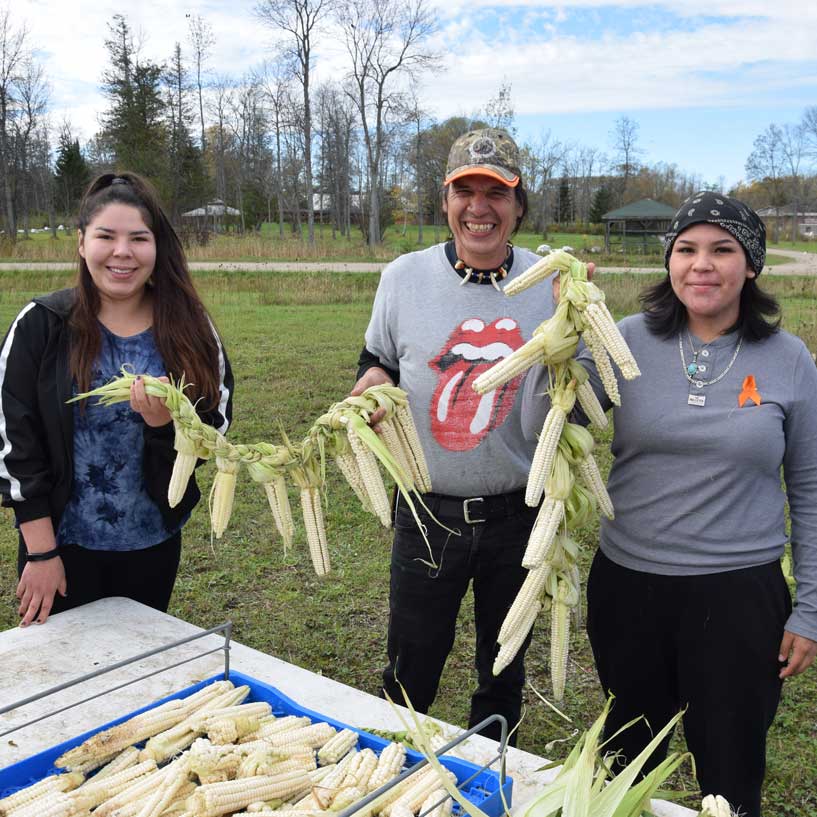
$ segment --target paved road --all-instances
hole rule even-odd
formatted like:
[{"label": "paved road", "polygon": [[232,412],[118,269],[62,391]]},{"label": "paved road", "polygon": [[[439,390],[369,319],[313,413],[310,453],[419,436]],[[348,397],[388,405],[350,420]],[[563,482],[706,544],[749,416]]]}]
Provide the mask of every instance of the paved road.
[{"label": "paved road", "polygon": [[[190,270],[249,271],[261,272],[270,271],[313,271],[362,272],[379,273],[388,262],[319,262],[190,262]],[[765,268],[765,272],[777,275],[817,275],[817,253],[778,249],[770,250],[772,254],[791,258],[790,262]],[[75,264],[64,262],[1,262],[0,272],[11,270],[67,271],[75,269]],[[663,272],[663,268],[626,267],[608,267],[602,266],[597,269],[600,274],[621,272],[640,273]]]}]

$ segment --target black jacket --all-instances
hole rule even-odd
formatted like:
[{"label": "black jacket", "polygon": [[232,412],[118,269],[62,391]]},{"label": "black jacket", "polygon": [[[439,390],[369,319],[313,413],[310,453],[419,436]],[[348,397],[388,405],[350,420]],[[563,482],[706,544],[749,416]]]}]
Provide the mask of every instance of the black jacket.
[{"label": "black jacket", "polygon": [[[3,506],[12,507],[18,523],[50,516],[56,533],[63,512],[71,495],[73,478],[73,404],[66,403],[72,396],[72,380],[68,364],[69,334],[67,319],[74,302],[75,290],[65,289],[35,299],[24,307],[11,325],[0,349],[0,492]],[[201,495],[193,477],[181,502],[174,509],[168,506],[167,491],[175,457],[173,423],[157,428],[144,425],[143,474],[147,491],[158,507],[168,527],[177,528],[185,516],[194,508]],[[219,340],[219,346],[224,363],[221,382],[222,401],[218,411],[199,414],[205,422],[220,428],[232,418],[233,377],[230,366]]]}]

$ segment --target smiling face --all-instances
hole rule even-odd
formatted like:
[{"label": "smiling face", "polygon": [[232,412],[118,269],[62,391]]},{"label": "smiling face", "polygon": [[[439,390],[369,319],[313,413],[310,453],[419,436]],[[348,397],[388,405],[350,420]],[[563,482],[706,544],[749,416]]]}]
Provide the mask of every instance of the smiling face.
[{"label": "smiling face", "polygon": [[691,226],[676,238],[669,260],[669,271],[673,291],[686,308],[690,330],[704,341],[712,340],[737,321],[740,310],[740,295],[746,280],[755,277],[755,273],[749,265],[743,247],[730,233],[716,225],[702,223]]},{"label": "smiling face", "polygon": [[522,206],[518,203],[514,189],[486,175],[472,174],[457,179],[448,185],[443,204],[454,239],[458,257],[470,266],[480,269],[490,269],[498,267],[505,259],[507,242],[511,235],[518,219],[522,214]]},{"label": "smiling face", "polygon": [[154,269],[156,258],[156,247],[154,235],[145,222],[142,212],[136,207],[120,203],[111,203],[101,209],[93,216],[84,233],[79,233],[79,253],[85,259],[91,278],[99,293],[103,306],[139,303],[144,295],[145,285]]}]

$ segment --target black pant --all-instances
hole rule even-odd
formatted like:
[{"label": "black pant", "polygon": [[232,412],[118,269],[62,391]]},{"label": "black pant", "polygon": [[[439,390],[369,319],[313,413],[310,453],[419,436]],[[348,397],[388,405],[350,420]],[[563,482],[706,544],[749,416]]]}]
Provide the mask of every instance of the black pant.
[{"label": "black pant", "polygon": [[[118,596],[129,598],[164,612],[168,607],[179,565],[181,549],[181,531],[161,543],[144,549],[127,551],[107,551],[87,549],[74,544],[60,545],[60,554],[65,569],[68,595],[63,598],[58,592],[55,596],[51,614],[67,610],[103,598]],[[25,550],[18,557],[18,572],[22,573]]]},{"label": "black pant", "polygon": [[[438,516],[447,526],[461,530],[461,536],[450,535],[421,512],[438,570],[419,562],[430,558],[413,516],[401,501],[396,514],[391,566],[388,653],[389,663],[383,674],[384,689],[394,701],[402,703],[403,697],[397,682],[403,685],[414,709],[426,713],[436,696],[441,673],[454,642],[456,621],[463,596],[472,580],[475,606],[477,690],[472,694],[469,728],[494,713],[504,715],[511,730],[520,718],[523,686],[525,682],[524,655],[530,641],[530,635],[512,663],[495,678],[491,671],[497,651],[496,639],[503,620],[527,572],[521,565],[522,557],[537,511],[526,508],[511,516],[472,525],[464,523],[463,519]],[[482,733],[493,739],[500,739],[500,725],[494,722]],[[436,505],[428,506],[435,515]]]},{"label": "black pant", "polygon": [[[666,576],[634,571],[615,564],[598,550],[588,580],[588,606],[587,627],[602,687],[616,696],[604,731],[607,739],[630,720],[643,714],[649,722],[640,721],[613,739],[608,750],[621,752],[622,761],[632,760],[681,707],[688,707],[683,719],[686,742],[695,759],[697,778],[703,794],[721,794],[746,817],[759,817],[761,788],[765,772],[766,734],[778,706],[781,688],[777,657],[785,623],[791,611],[791,598],[778,562],[740,570],[696,576]],[[668,737],[644,768],[649,772],[667,755]]]}]

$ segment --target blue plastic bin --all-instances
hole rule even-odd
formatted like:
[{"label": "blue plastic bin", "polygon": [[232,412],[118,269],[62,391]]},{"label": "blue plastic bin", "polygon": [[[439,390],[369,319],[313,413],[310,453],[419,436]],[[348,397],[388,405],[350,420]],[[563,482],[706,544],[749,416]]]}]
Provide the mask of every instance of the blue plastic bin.
[{"label": "blue plastic bin", "polygon": [[[172,699],[186,697],[212,682],[223,679],[223,675],[219,674],[145,707],[134,711],[104,725],[0,770],[0,799],[49,775],[60,772],[53,765],[56,758],[97,732],[127,720],[137,714]],[[504,812],[503,797],[510,807],[513,780],[507,775],[501,788],[498,773],[491,769],[479,770],[478,766],[462,759],[446,756],[441,758],[442,764],[456,775],[458,784],[473,777],[470,782],[460,787],[466,798],[492,817],[500,817]],[[247,685],[251,690],[246,702],[261,701],[269,702],[275,716],[290,715],[307,716],[314,721],[324,721],[339,729],[350,728],[359,733],[358,748],[369,748],[379,754],[389,741],[347,725],[333,718],[301,706],[272,686],[240,673],[232,671],[229,678],[236,686]],[[421,759],[421,755],[413,750],[407,750],[407,765],[411,765]],[[455,814],[460,806],[454,804]]]}]

